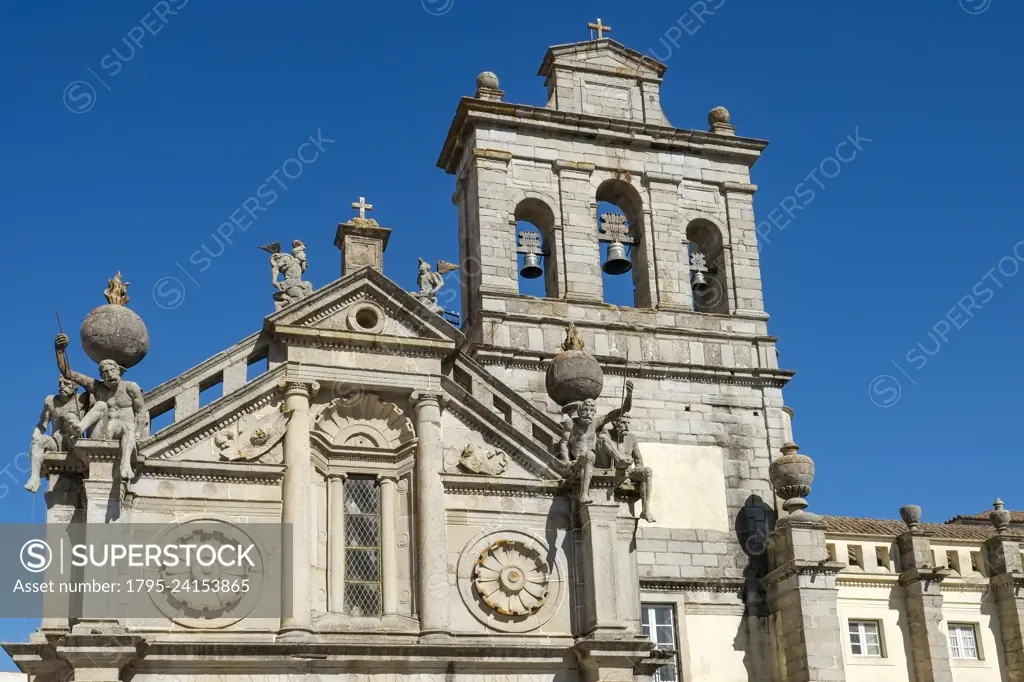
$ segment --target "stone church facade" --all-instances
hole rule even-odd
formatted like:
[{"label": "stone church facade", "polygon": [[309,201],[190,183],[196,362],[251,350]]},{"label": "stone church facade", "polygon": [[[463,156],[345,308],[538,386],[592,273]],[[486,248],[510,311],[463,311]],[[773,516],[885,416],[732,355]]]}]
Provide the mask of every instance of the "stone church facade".
[{"label": "stone church facade", "polygon": [[[943,524],[920,524],[920,509],[904,507],[902,522],[819,516],[805,511],[814,467],[795,445],[782,390],[794,372],[779,367],[762,297],[750,170],[768,143],[738,135],[724,108],[711,110],[709,131],[673,128],[659,102],[666,66],[606,38],[550,48],[540,68],[549,96],[543,108],[506,102],[496,75],[482,73],[474,96],[461,99],[437,163],[453,179],[460,263],[420,266],[420,292],[407,293],[381,273],[391,231],[366,215],[367,203],[336,231],[342,277],[314,293],[303,281],[305,245],[269,245],[275,275],[283,276],[274,311],[251,336],[144,395],[146,422],[174,421],[139,438],[132,480],[117,476],[118,441],[86,435],[70,447],[50,446],[43,461],[49,523],[176,524],[201,518],[231,524],[285,524],[292,552],[282,554],[282,618],[172,614],[163,619],[46,617],[28,642],[4,645],[22,671],[44,682],[60,680],[225,682],[282,680],[538,682],[894,680],[939,681],[1024,680],[1024,580],[1017,520],[1004,510]],[[629,260],[634,307],[604,303],[602,253],[607,272]],[[459,266],[460,326],[443,307],[443,270]],[[545,286],[545,297],[520,295],[521,269],[533,262]]]}]

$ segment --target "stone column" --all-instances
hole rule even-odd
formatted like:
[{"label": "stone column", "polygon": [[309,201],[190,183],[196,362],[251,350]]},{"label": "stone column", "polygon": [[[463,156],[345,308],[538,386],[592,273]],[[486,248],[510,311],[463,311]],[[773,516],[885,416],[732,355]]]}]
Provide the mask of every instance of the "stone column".
[{"label": "stone column", "polygon": [[312,467],[309,442],[311,421],[309,412],[311,400],[319,389],[319,384],[285,380],[280,387],[285,393],[285,409],[291,415],[283,441],[285,472],[282,494],[282,523],[284,527],[284,538],[291,537],[291,552],[283,555],[282,578],[282,604],[289,616],[282,618],[280,633],[300,637],[311,634],[311,550],[313,521],[310,497],[312,486]]},{"label": "stone column", "polygon": [[345,571],[345,530],[344,485],[347,474],[328,474],[329,486],[328,499],[329,503],[328,526],[329,563],[328,567],[329,583],[328,589],[329,603],[329,611],[333,613],[342,613],[344,609]]},{"label": "stone column", "polygon": [[915,677],[918,682],[952,682],[947,635],[942,626],[942,607],[943,599],[940,590],[941,581],[952,572],[948,569],[936,568],[933,562],[929,533],[917,529],[916,521],[908,531],[897,537],[902,570],[898,581],[904,588],[905,603]]},{"label": "stone column", "polygon": [[440,396],[435,394],[420,394],[414,397],[416,405],[416,429],[418,440],[415,472],[417,484],[417,539],[420,629],[422,634],[447,634],[450,626],[449,587],[444,489],[440,476],[443,470],[443,454],[441,426]]},{"label": "stone column", "polygon": [[[989,538],[984,544],[986,558],[990,571],[989,585],[993,592],[999,617],[999,627],[1005,655],[1008,682],[1024,682],[1024,572],[1020,552],[1020,543],[1006,532],[1004,525],[997,535]],[[996,511],[1001,511],[1002,503],[998,503],[1001,507]]]},{"label": "stone column", "polygon": [[396,481],[393,477],[381,476],[378,478],[381,490],[381,547],[383,614],[387,615],[398,614],[398,579],[396,517]]},{"label": "stone column", "polygon": [[766,590],[770,635],[776,644],[777,659],[775,663],[777,677],[780,682],[797,682],[820,681],[841,682],[846,679],[842,640],[845,631],[838,617],[836,575],[843,565],[828,561],[825,539],[826,525],[815,516],[805,512],[797,512],[781,519],[769,540],[770,571],[763,581]]}]

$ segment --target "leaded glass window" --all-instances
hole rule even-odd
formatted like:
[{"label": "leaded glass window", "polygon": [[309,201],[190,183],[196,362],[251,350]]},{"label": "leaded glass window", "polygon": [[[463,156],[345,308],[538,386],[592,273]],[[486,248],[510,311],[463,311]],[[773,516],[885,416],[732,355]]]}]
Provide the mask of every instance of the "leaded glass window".
[{"label": "leaded glass window", "polygon": [[374,477],[349,476],[344,483],[345,527],[345,612],[352,617],[378,617],[382,615],[381,578],[381,517],[380,492]]}]

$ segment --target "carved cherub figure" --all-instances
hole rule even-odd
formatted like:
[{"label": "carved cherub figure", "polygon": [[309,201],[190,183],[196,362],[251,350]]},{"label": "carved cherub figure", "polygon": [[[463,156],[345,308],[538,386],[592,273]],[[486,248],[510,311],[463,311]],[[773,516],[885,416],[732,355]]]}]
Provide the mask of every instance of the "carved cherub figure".
[{"label": "carved cherub figure", "polygon": [[[38,491],[41,485],[40,476],[42,462],[46,452],[66,452],[73,455],[73,444],[77,434],[76,427],[87,410],[87,394],[79,394],[75,383],[61,376],[58,380],[58,394],[46,396],[39,420],[33,431],[30,449],[31,468],[30,477],[24,486],[26,490],[34,493]],[[48,426],[51,434],[47,435]]]},{"label": "carved cherub figure", "polygon": [[627,479],[638,484],[641,492],[642,508],[641,518],[651,523],[656,521],[650,511],[650,496],[653,476],[650,468],[645,467],[639,445],[635,436],[630,432],[630,417],[624,411],[618,419],[613,421],[609,429],[600,431],[598,436],[597,453],[599,462],[610,461],[614,468],[622,470]]},{"label": "carved cherub figure", "polygon": [[85,388],[94,397],[95,402],[79,423],[71,423],[73,435],[80,437],[89,429],[91,438],[119,441],[121,450],[120,463],[120,476],[125,483],[134,477],[130,459],[135,454],[138,440],[148,436],[149,419],[141,389],[137,384],[122,379],[123,369],[113,360],[103,360],[99,364],[100,379],[94,379],[71,369],[64,353],[69,343],[68,336],[61,334],[56,337],[55,346],[58,367],[63,377]]},{"label": "carved cherub figure", "polygon": [[[279,290],[274,295],[275,311],[279,311],[285,307],[312,294],[313,290],[312,284],[302,280],[302,276],[308,267],[305,244],[300,240],[293,240],[292,253],[281,253],[281,242],[276,242],[259,247],[271,254],[272,276],[273,286]],[[283,281],[277,281],[279,276],[283,277]]]},{"label": "carved cherub figure", "polygon": [[458,265],[444,261],[438,261],[436,272],[431,270],[431,265],[421,258],[419,258],[417,284],[419,291],[413,294],[422,301],[437,314],[441,314],[445,312],[443,308],[438,302],[438,293],[445,285],[444,275],[459,269]]},{"label": "carved cherub figure", "polygon": [[632,405],[633,383],[627,380],[625,397],[621,407],[611,411],[601,418],[596,420],[596,402],[591,399],[583,400],[575,409],[571,423],[566,430],[560,448],[561,459],[569,463],[577,482],[577,499],[583,504],[589,504],[593,502],[590,492],[590,488],[598,452],[598,434],[603,432],[607,424],[618,422],[624,414],[630,410]]}]

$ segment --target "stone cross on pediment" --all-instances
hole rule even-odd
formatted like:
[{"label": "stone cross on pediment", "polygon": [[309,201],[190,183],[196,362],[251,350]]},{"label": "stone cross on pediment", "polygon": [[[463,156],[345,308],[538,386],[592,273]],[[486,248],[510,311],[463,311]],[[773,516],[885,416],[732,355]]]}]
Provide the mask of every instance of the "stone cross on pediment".
[{"label": "stone cross on pediment", "polygon": [[601,18],[597,18],[596,23],[588,23],[588,28],[596,32],[598,40],[603,39],[605,31],[610,33],[612,31],[612,27],[602,24]]},{"label": "stone cross on pediment", "polygon": [[630,228],[625,216],[621,214],[613,213],[605,213],[600,216],[600,231],[599,238],[601,242],[616,242],[624,244],[632,244],[634,241],[630,234]]}]

